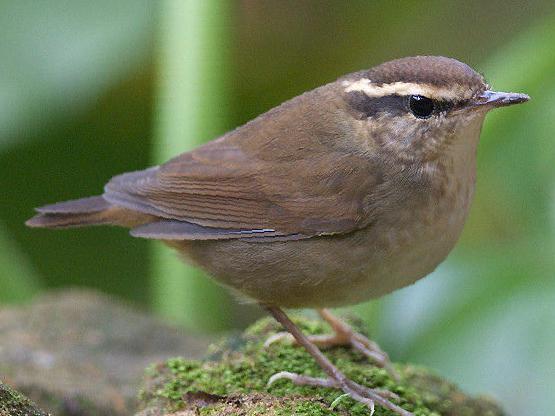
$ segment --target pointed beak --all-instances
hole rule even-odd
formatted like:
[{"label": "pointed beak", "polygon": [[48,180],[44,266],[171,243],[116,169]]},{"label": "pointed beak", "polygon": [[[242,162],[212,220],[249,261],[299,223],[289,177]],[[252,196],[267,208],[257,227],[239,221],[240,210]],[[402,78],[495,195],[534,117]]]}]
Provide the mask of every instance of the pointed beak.
[{"label": "pointed beak", "polygon": [[528,95],[519,93],[495,92],[494,91],[486,90],[475,99],[474,104],[476,106],[484,106],[499,107],[522,103],[527,101],[531,98]]}]

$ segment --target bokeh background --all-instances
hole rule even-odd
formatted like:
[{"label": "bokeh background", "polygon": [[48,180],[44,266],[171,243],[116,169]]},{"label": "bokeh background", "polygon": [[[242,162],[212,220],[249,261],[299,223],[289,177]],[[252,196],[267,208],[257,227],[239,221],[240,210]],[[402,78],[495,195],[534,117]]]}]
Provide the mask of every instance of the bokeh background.
[{"label": "bokeh background", "polygon": [[529,93],[534,98],[527,104],[497,111],[487,117],[479,150],[477,194],[462,240],[450,257],[428,278],[379,301],[354,307],[368,324],[370,331],[395,360],[408,360],[430,366],[472,392],[488,392],[503,402],[510,414],[542,415],[555,414],[555,107],[555,3],[551,0],[522,1],[438,0],[414,2],[364,1],[244,1],[52,0],[0,0],[0,303],[24,302],[40,291],[69,286],[88,286],[121,297],[196,331],[216,331],[241,327],[261,315],[255,306],[242,306],[192,268],[180,265],[172,251],[150,242],[130,238],[125,230],[105,228],[58,231],[26,229],[23,225],[35,206],[101,192],[103,184],[113,175],[160,162],[239,125],[291,97],[347,73],[397,57],[420,54],[438,54],[458,58],[482,72],[496,89]]}]

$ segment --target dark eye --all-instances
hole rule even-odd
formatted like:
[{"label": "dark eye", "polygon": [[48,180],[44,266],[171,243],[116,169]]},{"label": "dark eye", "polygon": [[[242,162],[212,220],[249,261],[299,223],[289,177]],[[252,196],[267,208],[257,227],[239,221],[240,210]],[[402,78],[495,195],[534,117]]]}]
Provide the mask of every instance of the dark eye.
[{"label": "dark eye", "polygon": [[432,99],[419,95],[410,95],[409,98],[409,107],[414,116],[425,119],[430,117],[434,111],[435,107],[435,103]]}]

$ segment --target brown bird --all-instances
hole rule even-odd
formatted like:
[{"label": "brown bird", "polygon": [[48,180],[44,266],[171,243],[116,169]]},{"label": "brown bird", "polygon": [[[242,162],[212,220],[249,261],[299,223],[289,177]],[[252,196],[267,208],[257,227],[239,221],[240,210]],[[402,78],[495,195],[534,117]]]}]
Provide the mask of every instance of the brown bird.
[{"label": "brown bird", "polygon": [[[308,351],[328,375],[326,380],[282,372],[271,379],[289,378],[296,383],[338,388],[373,409],[375,403],[403,415],[411,414],[394,403],[391,394],[354,383],[336,368],[315,345],[350,344],[385,367],[389,359],[377,346],[322,308],[352,304],[375,298],[408,285],[432,272],[454,247],[467,216],[474,191],[477,146],[484,117],[491,108],[521,103],[529,99],[525,94],[492,92],[483,77],[462,62],[443,57],[420,56],[400,59],[348,75],[284,103],[235,130],[192,151],[180,155],[162,165],[117,176],[108,182],[102,195],[40,207],[27,225],[34,227],[58,228],[105,224],[131,228],[131,236],[161,240],[180,251],[187,260],[207,270],[216,280],[264,306]],[[316,308],[331,325],[336,334],[312,339],[303,335],[280,308]]]}]

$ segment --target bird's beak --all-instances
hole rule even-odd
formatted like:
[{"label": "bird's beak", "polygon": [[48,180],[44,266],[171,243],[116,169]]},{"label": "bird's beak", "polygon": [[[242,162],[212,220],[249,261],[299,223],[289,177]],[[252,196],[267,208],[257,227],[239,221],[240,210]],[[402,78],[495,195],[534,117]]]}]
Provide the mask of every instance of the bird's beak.
[{"label": "bird's beak", "polygon": [[479,107],[486,106],[495,107],[499,107],[522,103],[527,101],[531,98],[528,95],[520,93],[494,92],[495,91],[486,90],[477,97],[475,99],[473,105]]}]

